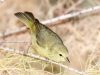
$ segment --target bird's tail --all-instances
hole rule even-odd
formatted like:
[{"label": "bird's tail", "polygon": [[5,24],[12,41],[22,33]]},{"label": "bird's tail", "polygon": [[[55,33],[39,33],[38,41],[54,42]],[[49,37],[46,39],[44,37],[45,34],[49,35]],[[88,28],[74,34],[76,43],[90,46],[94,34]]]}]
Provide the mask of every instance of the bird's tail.
[{"label": "bird's tail", "polygon": [[35,30],[35,23],[34,25],[35,19],[32,13],[31,12],[27,12],[21,13],[23,12],[16,12],[18,13],[13,14],[17,17],[30,28],[33,33]]}]

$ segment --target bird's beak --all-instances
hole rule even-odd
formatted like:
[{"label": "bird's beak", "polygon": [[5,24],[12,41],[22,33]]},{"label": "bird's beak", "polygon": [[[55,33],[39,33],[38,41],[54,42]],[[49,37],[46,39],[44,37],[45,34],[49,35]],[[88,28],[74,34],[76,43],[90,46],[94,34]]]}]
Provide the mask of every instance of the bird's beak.
[{"label": "bird's beak", "polygon": [[68,58],[67,56],[66,59],[64,60],[66,60],[70,63],[69,59]]}]

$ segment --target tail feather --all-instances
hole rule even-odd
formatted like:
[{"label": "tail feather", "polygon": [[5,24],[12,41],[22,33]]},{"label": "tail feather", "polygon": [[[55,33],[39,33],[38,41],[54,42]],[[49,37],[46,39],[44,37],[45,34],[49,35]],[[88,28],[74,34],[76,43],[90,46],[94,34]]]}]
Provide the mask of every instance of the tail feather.
[{"label": "tail feather", "polygon": [[43,27],[43,23],[42,25],[38,20],[39,19],[35,19],[34,23],[36,28],[36,34],[38,34],[42,28]]},{"label": "tail feather", "polygon": [[18,13],[13,14],[17,17],[30,28],[33,33],[34,31],[34,21],[35,19],[32,13],[28,12],[23,13],[21,12],[16,12]]},{"label": "tail feather", "polygon": [[28,11],[24,12],[24,13],[27,17],[29,20],[34,22],[35,18],[33,14],[30,12],[26,12]]}]

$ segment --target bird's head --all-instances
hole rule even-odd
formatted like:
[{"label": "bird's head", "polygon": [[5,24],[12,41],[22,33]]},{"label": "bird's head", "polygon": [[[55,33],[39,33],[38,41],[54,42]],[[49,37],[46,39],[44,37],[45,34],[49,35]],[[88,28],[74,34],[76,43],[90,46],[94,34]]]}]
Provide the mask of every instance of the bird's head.
[{"label": "bird's head", "polygon": [[63,62],[67,60],[69,62],[70,62],[68,58],[68,49],[61,43],[56,43],[52,46],[51,51],[52,55],[51,53],[52,57],[51,56],[52,59],[53,60],[57,62]]}]

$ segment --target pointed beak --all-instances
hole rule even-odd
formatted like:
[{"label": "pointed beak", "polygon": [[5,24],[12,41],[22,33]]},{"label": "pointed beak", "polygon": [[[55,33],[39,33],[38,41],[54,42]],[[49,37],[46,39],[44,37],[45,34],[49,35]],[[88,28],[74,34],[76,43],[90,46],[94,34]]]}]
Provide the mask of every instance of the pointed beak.
[{"label": "pointed beak", "polygon": [[67,56],[66,59],[64,60],[66,60],[70,63],[69,59],[68,58]]}]

